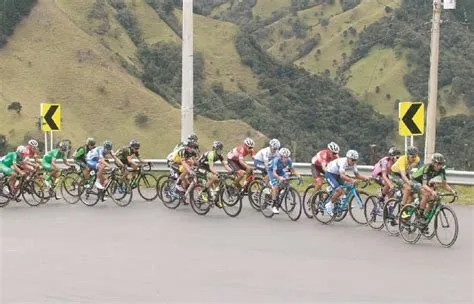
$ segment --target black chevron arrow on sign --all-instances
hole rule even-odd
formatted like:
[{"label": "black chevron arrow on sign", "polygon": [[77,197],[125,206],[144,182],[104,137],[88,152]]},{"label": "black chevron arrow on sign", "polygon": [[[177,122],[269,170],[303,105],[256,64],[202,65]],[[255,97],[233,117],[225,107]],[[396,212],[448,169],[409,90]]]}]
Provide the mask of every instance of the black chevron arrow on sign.
[{"label": "black chevron arrow on sign", "polygon": [[418,103],[419,104],[412,104],[408,110],[405,114],[402,119],[403,123],[405,124],[412,134],[418,134],[422,133],[420,129],[418,127],[413,120],[414,115],[415,115],[422,104]]},{"label": "black chevron arrow on sign", "polygon": [[52,118],[59,106],[57,105],[51,105],[47,112],[44,116],[44,119],[51,129],[52,130],[59,130],[58,126],[56,124]]}]

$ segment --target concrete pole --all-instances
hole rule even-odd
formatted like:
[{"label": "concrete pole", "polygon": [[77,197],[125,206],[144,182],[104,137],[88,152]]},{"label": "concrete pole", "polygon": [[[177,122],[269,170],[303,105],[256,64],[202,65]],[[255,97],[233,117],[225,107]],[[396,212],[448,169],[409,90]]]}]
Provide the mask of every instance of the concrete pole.
[{"label": "concrete pole", "polygon": [[441,0],[433,0],[433,14],[432,21],[431,44],[431,52],[428,96],[427,117],[426,123],[425,158],[424,162],[427,163],[430,161],[432,155],[435,151],[436,131],[437,102],[438,86],[438,73],[439,51],[440,24],[441,8]]},{"label": "concrete pole", "polygon": [[183,4],[182,47],[182,93],[181,100],[182,98],[181,115],[181,140],[184,141],[189,134],[193,133],[193,0],[183,0]]}]

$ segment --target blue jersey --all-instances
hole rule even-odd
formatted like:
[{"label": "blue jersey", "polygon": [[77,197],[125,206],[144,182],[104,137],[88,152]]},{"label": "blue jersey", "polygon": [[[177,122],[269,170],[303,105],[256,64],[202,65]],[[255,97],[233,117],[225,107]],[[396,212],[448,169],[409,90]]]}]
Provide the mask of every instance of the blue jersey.
[{"label": "blue jersey", "polygon": [[289,157],[288,160],[286,164],[284,164],[283,159],[282,161],[281,157],[275,157],[270,161],[268,171],[274,172],[272,171],[276,168],[277,173],[278,175],[282,175],[285,174],[285,168],[291,169],[293,168],[292,161]]},{"label": "blue jersey", "polygon": [[101,157],[104,157],[108,154],[105,154],[103,146],[99,146],[91,150],[87,153],[86,160],[89,161],[98,162]]}]

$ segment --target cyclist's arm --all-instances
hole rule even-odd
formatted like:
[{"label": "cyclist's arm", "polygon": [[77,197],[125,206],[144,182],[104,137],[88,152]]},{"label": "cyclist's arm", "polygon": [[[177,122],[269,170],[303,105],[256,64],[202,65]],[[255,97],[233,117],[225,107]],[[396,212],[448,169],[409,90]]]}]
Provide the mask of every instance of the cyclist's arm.
[{"label": "cyclist's arm", "polygon": [[[109,155],[110,154],[111,155],[115,162],[118,167],[123,167],[124,165],[120,160],[115,154],[114,152],[110,151]],[[109,167],[111,166],[106,162],[105,161],[105,158],[103,158],[105,163],[106,163],[106,166]]]},{"label": "cyclist's arm", "polygon": [[382,170],[382,177],[385,182],[386,186],[387,184],[391,190],[392,189],[394,188],[393,184],[388,176],[388,175],[386,170]]},{"label": "cyclist's arm", "polygon": [[411,182],[407,175],[405,170],[404,169],[400,169],[400,172],[399,170],[400,175],[405,183],[409,185]]},{"label": "cyclist's arm", "polygon": [[14,162],[12,166],[15,171],[19,174],[23,176],[26,173],[15,163]]},{"label": "cyclist's arm", "polygon": [[343,171],[339,171],[340,175],[341,178],[345,181],[349,183],[354,183],[355,181],[355,180],[347,175],[346,174],[345,170],[341,170]]},{"label": "cyclist's arm", "polygon": [[434,190],[429,186],[428,181],[427,179],[423,179],[423,189],[435,196],[437,195],[435,194],[437,194],[435,190]]}]

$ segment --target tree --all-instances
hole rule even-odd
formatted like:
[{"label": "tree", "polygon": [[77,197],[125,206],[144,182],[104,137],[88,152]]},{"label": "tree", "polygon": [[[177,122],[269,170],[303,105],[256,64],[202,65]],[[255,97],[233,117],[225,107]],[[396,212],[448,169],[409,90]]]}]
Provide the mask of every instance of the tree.
[{"label": "tree", "polygon": [[20,102],[12,102],[7,106],[7,110],[14,111],[18,114],[20,114],[21,110],[22,110],[22,106]]}]

